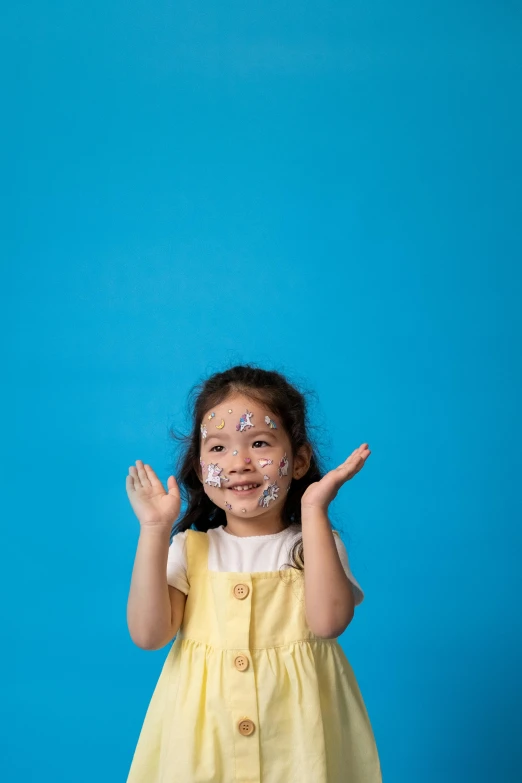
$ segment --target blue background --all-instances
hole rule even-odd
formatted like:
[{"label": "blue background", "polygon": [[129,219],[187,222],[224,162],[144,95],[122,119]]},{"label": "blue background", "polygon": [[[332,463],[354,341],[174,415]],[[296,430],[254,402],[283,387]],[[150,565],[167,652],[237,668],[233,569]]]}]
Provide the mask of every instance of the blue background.
[{"label": "blue background", "polygon": [[254,361],[318,392],[313,421],[322,429],[323,453],[332,468],[365,440],[373,451],[366,467],[340,494],[332,507],[366,598],[341,640],[359,681],[378,743],[386,783],[519,782],[521,759],[520,488],[521,384],[521,10],[514,2],[252,2],[72,2],[10,3],[0,30],[3,80],[2,176],[6,198],[2,223],[4,350],[2,634],[3,675],[0,778],[11,783],[124,783],[149,699],[169,648],[149,653],[134,647],[126,628],[126,604],[139,527],[125,494],[125,476],[136,458],[150,462],[165,482],[172,468],[168,426],[183,426],[187,392],[195,381],[234,362]]}]

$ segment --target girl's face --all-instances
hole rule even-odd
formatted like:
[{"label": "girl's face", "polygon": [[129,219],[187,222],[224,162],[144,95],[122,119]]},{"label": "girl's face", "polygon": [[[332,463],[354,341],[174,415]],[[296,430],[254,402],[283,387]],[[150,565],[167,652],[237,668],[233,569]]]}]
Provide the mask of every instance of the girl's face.
[{"label": "girl's face", "polygon": [[290,441],[279,420],[268,408],[241,395],[234,395],[206,413],[201,423],[200,454],[201,478],[205,492],[215,505],[223,509],[227,514],[243,518],[249,518],[281,512],[293,476],[303,475],[302,467],[294,464]]}]

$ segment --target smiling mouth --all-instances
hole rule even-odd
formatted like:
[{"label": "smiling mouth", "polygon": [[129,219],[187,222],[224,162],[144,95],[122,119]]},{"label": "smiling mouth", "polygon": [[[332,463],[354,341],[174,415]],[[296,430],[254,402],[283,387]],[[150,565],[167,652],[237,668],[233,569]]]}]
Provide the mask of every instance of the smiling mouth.
[{"label": "smiling mouth", "polygon": [[254,493],[261,485],[254,483],[250,485],[245,485],[245,488],[239,486],[227,488],[232,492],[239,495],[240,494],[244,495]]}]

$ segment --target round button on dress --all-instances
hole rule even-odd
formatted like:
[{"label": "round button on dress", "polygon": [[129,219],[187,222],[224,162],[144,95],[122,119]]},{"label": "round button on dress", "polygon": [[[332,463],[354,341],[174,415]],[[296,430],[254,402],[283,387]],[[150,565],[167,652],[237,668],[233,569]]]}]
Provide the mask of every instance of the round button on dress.
[{"label": "round button on dress", "polygon": [[244,671],[248,668],[249,664],[248,658],[246,656],[240,655],[236,657],[234,662],[236,667],[239,671]]},{"label": "round button on dress", "polygon": [[250,591],[249,585],[239,583],[235,585],[234,590],[234,595],[237,599],[241,600],[245,599],[248,595]]},{"label": "round button on dress", "polygon": [[206,532],[188,529],[186,539],[188,592],[182,624],[165,660],[138,739],[127,783],[285,783],[382,783],[378,754],[370,722],[353,671],[338,641],[315,636],[306,622],[303,572],[291,569],[262,572],[215,571],[208,568],[209,537]]},{"label": "round button on dress", "polygon": [[243,719],[238,725],[239,731],[242,735],[247,736],[251,735],[254,731],[255,725],[251,720],[247,719]]}]

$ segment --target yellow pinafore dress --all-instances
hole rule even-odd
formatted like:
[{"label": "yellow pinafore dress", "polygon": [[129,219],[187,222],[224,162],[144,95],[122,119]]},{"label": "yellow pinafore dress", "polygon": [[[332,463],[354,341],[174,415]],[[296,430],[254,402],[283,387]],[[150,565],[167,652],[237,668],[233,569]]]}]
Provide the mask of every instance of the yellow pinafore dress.
[{"label": "yellow pinafore dress", "polygon": [[181,628],[167,656],[147,711],[126,783],[382,783],[377,749],[368,715],[350,664],[336,639],[320,639],[309,630],[305,618],[303,573],[293,569],[249,573],[209,571],[208,566],[208,535],[203,532],[187,530],[187,574],[190,587]]}]

